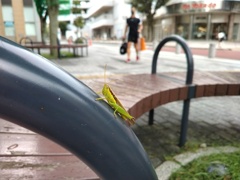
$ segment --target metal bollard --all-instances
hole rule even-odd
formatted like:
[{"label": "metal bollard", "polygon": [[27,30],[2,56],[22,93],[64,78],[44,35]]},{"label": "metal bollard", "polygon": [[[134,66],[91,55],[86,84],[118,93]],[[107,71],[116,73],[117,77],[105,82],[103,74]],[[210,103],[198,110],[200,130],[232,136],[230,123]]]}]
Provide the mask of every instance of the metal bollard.
[{"label": "metal bollard", "polygon": [[216,45],[212,43],[210,43],[209,48],[208,57],[210,58],[214,58],[216,54]]},{"label": "metal bollard", "polygon": [[181,52],[181,48],[180,44],[176,43],[176,47],[175,52],[176,54],[180,54]]}]

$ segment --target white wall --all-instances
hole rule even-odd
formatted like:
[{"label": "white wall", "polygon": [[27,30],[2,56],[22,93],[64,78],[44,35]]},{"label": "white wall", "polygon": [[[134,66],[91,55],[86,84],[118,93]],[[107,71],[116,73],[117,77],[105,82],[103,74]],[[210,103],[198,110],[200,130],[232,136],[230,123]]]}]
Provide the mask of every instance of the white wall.
[{"label": "white wall", "polygon": [[36,40],[38,41],[42,41],[41,32],[41,24],[39,16],[37,12],[37,10],[35,4],[36,3],[33,3],[34,13],[35,22],[36,28]]},{"label": "white wall", "polygon": [[[125,26],[126,24],[126,18],[130,17],[130,10],[131,6],[124,1],[126,0],[112,0],[113,8],[111,12],[112,12],[113,21],[113,25],[111,33],[112,38],[114,35],[117,39],[121,39],[123,35]],[[91,35],[92,33],[91,27],[93,27],[95,21],[100,20],[96,18],[95,19],[93,18],[92,20],[88,20],[83,29],[85,33]],[[96,7],[99,6],[99,2],[101,4],[102,1],[96,0],[91,0],[90,2],[92,6],[96,5]],[[94,9],[93,7],[92,9]],[[91,13],[93,13],[92,11]]]},{"label": "white wall", "polygon": [[113,29],[113,33],[116,37],[117,39],[121,39],[123,35],[126,23],[126,20],[129,16],[130,18],[130,10],[131,6],[130,5],[125,3],[123,0],[121,1],[115,0],[113,11],[114,25]]}]

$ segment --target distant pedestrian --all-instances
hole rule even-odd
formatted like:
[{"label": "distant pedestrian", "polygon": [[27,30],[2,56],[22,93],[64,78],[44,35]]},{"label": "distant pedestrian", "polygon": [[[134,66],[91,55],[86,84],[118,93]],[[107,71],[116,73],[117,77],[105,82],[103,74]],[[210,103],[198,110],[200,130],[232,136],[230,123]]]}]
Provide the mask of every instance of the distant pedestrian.
[{"label": "distant pedestrian", "polygon": [[130,56],[131,52],[130,51],[132,43],[133,43],[136,51],[136,59],[138,62],[139,58],[139,44],[138,39],[139,41],[139,35],[141,32],[143,27],[142,24],[141,20],[135,16],[136,10],[133,6],[131,9],[131,17],[126,20],[126,25],[123,38],[125,40],[127,32],[128,29],[127,52],[127,58],[126,62],[130,62]]},{"label": "distant pedestrian", "polygon": [[73,37],[71,36],[69,36],[68,40],[67,38],[68,44],[73,44]]},{"label": "distant pedestrian", "polygon": [[221,45],[224,40],[225,40],[226,36],[224,32],[222,31],[221,30],[218,34],[218,43],[219,41],[218,45],[220,49],[221,48],[223,47]]}]

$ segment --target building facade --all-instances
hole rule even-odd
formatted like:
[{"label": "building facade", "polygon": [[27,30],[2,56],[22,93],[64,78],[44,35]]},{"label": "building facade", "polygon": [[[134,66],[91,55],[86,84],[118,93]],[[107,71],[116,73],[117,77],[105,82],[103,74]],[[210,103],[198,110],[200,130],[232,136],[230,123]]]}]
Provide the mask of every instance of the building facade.
[{"label": "building facade", "polygon": [[86,34],[90,37],[94,39],[100,39],[104,40],[113,39],[120,39],[123,35],[124,30],[126,22],[126,18],[130,16],[130,10],[131,6],[124,1],[126,0],[91,0],[91,5],[87,13],[86,24],[83,31],[85,31],[85,36]]},{"label": "building facade", "polygon": [[[212,40],[217,39],[217,32],[224,31],[228,40],[235,41],[240,41],[240,0],[174,0],[170,0],[166,5],[166,6],[159,9],[154,21],[154,39],[159,40],[171,34],[177,34],[186,39],[193,40]],[[84,30],[86,34],[94,39],[120,39],[123,34],[126,21],[126,18],[130,16],[130,4],[126,3],[126,0],[104,0],[100,1],[96,0],[90,0],[92,6],[88,9],[86,23]],[[141,18],[143,21],[144,27],[142,36],[147,37],[148,28],[146,24],[146,19]]]},{"label": "building facade", "polygon": [[240,0],[203,0],[199,1],[185,0],[170,0],[166,5],[164,13],[160,13],[160,16],[155,17],[154,30],[154,35],[156,40],[159,40],[170,34],[176,34],[181,35],[184,39],[199,40],[212,40],[217,39],[217,32],[224,31],[226,35],[228,40],[235,41],[240,41]]},{"label": "building facade", "polygon": [[41,41],[40,25],[40,21],[33,0],[0,0],[0,35],[16,42],[19,42],[22,37],[26,37],[26,36],[30,37],[33,41]]}]

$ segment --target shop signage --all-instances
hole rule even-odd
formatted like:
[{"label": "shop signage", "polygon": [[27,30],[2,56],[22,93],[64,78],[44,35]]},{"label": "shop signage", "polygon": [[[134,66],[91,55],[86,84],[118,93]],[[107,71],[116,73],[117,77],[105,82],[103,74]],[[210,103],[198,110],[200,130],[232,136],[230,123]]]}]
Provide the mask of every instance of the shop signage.
[{"label": "shop signage", "polygon": [[206,9],[215,9],[216,7],[216,3],[194,3],[190,4],[182,4],[182,7],[180,7],[184,10],[191,10]]},{"label": "shop signage", "polygon": [[177,13],[196,12],[200,12],[219,11],[229,11],[240,12],[240,0],[203,0],[195,0],[191,1],[183,0],[170,0],[171,4],[169,5],[167,5],[167,9],[168,13]]}]

